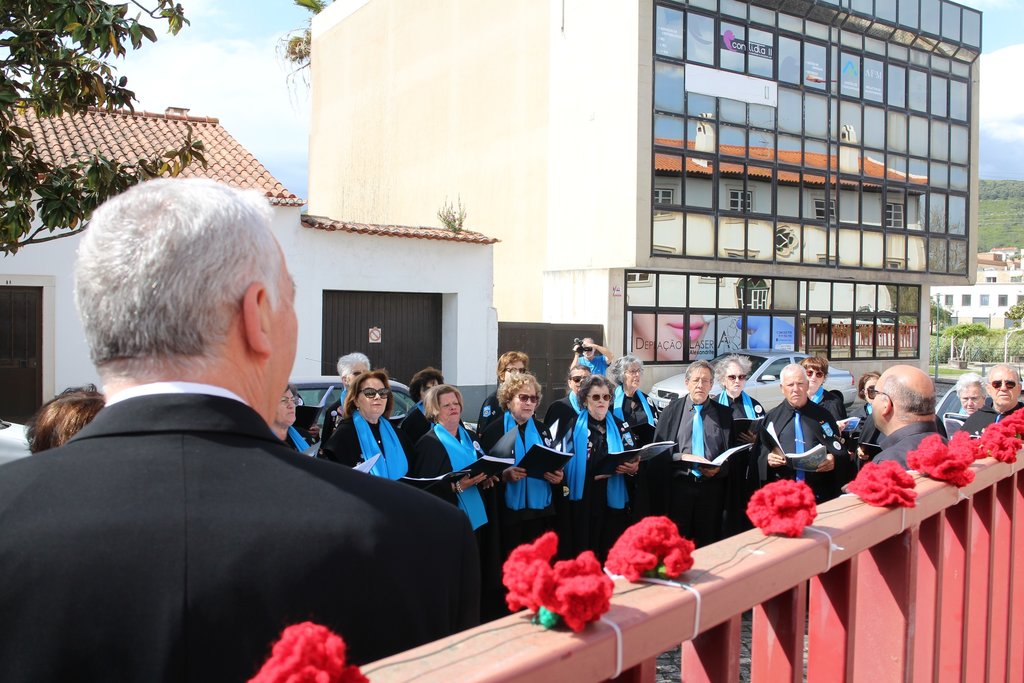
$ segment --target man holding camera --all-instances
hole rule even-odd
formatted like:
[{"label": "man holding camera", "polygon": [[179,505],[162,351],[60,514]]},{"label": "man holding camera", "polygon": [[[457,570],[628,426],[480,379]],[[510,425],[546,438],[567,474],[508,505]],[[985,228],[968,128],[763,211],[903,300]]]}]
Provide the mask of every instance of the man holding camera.
[{"label": "man holding camera", "polygon": [[588,368],[592,374],[604,376],[614,356],[606,347],[596,344],[591,337],[574,339],[573,351],[575,355],[570,367],[570,371],[577,366],[582,366]]}]

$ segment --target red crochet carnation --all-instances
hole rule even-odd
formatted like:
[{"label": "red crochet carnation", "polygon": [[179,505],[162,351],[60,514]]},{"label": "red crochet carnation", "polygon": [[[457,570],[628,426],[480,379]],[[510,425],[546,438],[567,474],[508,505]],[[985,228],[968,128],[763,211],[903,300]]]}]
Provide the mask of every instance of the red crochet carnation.
[{"label": "red crochet carnation", "polygon": [[581,631],[586,624],[597,619],[610,608],[610,601],[614,586],[612,581],[605,575],[593,552],[585,551],[575,559],[556,562],[553,568],[549,563],[557,550],[558,536],[553,532],[547,532],[531,544],[524,544],[515,549],[503,565],[503,583],[508,590],[506,600],[510,610],[517,611],[525,607],[536,614],[535,620],[546,628],[552,628],[562,619],[575,633]]},{"label": "red crochet carnation", "polygon": [[907,457],[908,466],[934,479],[948,482],[960,488],[973,481],[975,474],[970,468],[975,459],[976,445],[966,432],[958,431],[946,446],[938,434],[931,435],[924,439],[916,450],[910,452]]},{"label": "red crochet carnation", "polygon": [[776,533],[791,537],[798,537],[805,527],[813,521],[816,516],[816,506],[813,492],[809,486],[803,482],[792,480],[779,480],[763,487],[754,493],[747,507],[748,518],[766,534]]},{"label": "red crochet carnation", "polygon": [[987,428],[983,434],[987,433],[991,427],[998,426],[1007,430],[1007,433],[1011,433],[1019,439],[1024,439],[1024,410],[1017,410],[1012,414]]},{"label": "red crochet carnation", "polygon": [[1018,436],[1018,432],[1021,428],[1021,424],[1012,419],[1023,411],[1017,411],[1007,419],[990,425],[984,431],[975,448],[975,455],[976,459],[991,457],[1001,462],[1010,463],[1016,462],[1017,454],[1021,447],[1021,440]]},{"label": "red crochet carnation", "polygon": [[896,461],[887,461],[879,463],[866,463],[855,479],[847,487],[848,491],[857,495],[866,503],[877,506],[891,506],[914,507],[916,502],[915,480]]},{"label": "red crochet carnation", "polygon": [[567,626],[575,632],[579,632],[590,622],[596,620],[610,609],[610,602],[614,587],[613,581],[603,572],[600,564],[592,551],[584,551],[575,559],[560,561],[554,565],[554,601],[543,604],[548,610],[561,616]]},{"label": "red crochet carnation", "polygon": [[506,598],[509,609],[514,612],[526,608],[535,613],[543,604],[553,600],[553,577],[550,562],[557,550],[558,538],[555,533],[549,531],[530,544],[522,544],[512,551],[503,566],[503,583],[508,591]]},{"label": "red crochet carnation", "polygon": [[368,679],[362,674],[358,667],[346,665],[346,646],[343,639],[326,627],[312,622],[304,622],[287,627],[273,647],[271,656],[249,683],[368,683]]},{"label": "red crochet carnation", "polygon": [[677,525],[665,516],[649,516],[626,529],[609,551],[606,567],[611,571],[626,577],[629,581],[636,582],[643,576],[675,578],[693,566],[693,560],[691,555],[695,547],[693,542],[680,536]]}]

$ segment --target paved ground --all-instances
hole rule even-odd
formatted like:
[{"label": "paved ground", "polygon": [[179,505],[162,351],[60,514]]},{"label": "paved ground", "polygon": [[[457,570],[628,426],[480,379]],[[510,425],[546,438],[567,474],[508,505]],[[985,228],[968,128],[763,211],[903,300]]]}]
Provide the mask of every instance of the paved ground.
[{"label": "paved ground", "polygon": [[[680,683],[681,679],[680,660],[681,647],[677,647],[659,655],[657,662],[657,672],[656,679],[657,683]],[[751,629],[752,612],[747,611],[742,617],[741,632],[740,667],[740,681],[749,683],[751,661],[750,657]]]}]

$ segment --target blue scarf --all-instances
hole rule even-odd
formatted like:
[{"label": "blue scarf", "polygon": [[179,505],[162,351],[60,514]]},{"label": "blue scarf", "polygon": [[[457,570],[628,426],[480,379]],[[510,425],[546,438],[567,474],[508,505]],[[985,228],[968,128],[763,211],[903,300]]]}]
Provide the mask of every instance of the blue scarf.
[{"label": "blue scarf", "polygon": [[822,385],[813,396],[809,397],[811,401],[816,404],[820,404],[824,397],[825,390],[824,389],[824,385]]},{"label": "blue scarf", "polygon": [[[626,420],[622,410],[625,398],[624,390],[620,384],[615,390],[613,400],[613,407],[612,411],[615,416],[625,422]],[[655,421],[648,402],[642,392],[638,389],[635,393],[639,399],[647,418],[647,423],[651,425],[655,425]]]},{"label": "blue scarf", "polygon": [[[746,418],[755,420],[756,416],[752,402],[752,401],[748,394],[743,390],[740,395],[742,399]],[[730,407],[732,400],[729,396],[726,391],[723,390],[718,397],[718,403],[725,406]]]},{"label": "blue scarf", "polygon": [[421,414],[425,415],[425,409],[423,401],[421,400],[415,404],[415,406],[421,413]]},{"label": "blue scarf", "polygon": [[300,453],[304,452],[305,450],[309,448],[309,444],[303,438],[295,427],[290,426],[287,431],[287,437],[290,438],[292,442]]},{"label": "blue scarf", "polygon": [[[470,467],[476,460],[476,451],[467,431],[460,425],[458,429],[459,439],[454,438],[441,424],[436,424],[432,429],[447,452],[451,466],[453,472]],[[478,488],[474,486],[460,493],[457,492],[458,506],[468,516],[474,530],[488,522],[483,502]]]},{"label": "blue scarf", "polygon": [[[525,508],[540,510],[548,507],[551,503],[551,485],[545,480],[528,477],[518,481],[506,483],[505,488],[505,498],[506,506],[512,510],[521,510]],[[514,428],[517,432],[514,449],[515,461],[517,466],[531,446],[544,443],[533,419],[529,420],[526,425],[525,444],[522,435],[518,433],[519,427],[511,413],[506,411],[503,416],[505,433]]]},{"label": "blue scarf", "polygon": [[[401,479],[408,471],[408,461],[397,435],[394,429],[386,418],[381,418],[378,423],[384,452],[371,469],[370,474],[380,477],[394,480]],[[353,416],[353,420],[364,461],[380,453],[380,449],[367,422],[357,410]]]},{"label": "blue scarf", "polygon": [[[866,402],[865,406],[866,410],[866,414],[870,416],[873,412],[873,408],[872,404]],[[966,414],[965,409],[961,408],[961,414]]]},{"label": "blue scarf", "polygon": [[577,415],[581,412],[581,408],[579,404],[577,393],[574,391],[570,391],[568,396],[570,405],[571,405]]},{"label": "blue scarf", "polygon": [[[588,420],[590,416],[589,411],[582,411],[578,417],[572,434],[573,456],[566,467],[566,475],[570,491],[568,499],[577,501],[582,498],[585,484],[589,434]],[[614,474],[607,481],[606,501],[608,506],[614,509],[623,509],[628,499],[624,477],[620,474]],[[620,432],[610,412],[605,419],[606,435],[609,454],[624,452],[624,448]]]}]

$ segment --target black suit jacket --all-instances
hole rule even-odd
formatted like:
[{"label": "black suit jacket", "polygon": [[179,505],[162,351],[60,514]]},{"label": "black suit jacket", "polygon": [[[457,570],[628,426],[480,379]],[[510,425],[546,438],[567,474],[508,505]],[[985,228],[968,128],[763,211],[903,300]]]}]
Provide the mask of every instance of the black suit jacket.
[{"label": "black suit jacket", "polygon": [[[705,442],[705,456],[710,460],[729,448],[731,437],[733,417],[731,409],[716,402],[709,397],[705,402],[702,412]],[[685,411],[691,409],[693,404],[687,396],[675,400],[661,413],[655,435],[655,441],[675,441]],[[723,468],[723,475],[727,470],[727,463]],[[677,443],[678,448],[683,447]]]},{"label": "black suit jacket", "polygon": [[464,513],[425,493],[324,461],[300,457],[280,444],[257,413],[235,400],[202,395],[165,395],[133,398],[106,408],[66,446],[4,466],[0,475],[0,677],[5,681],[241,681],[253,676],[270,652],[270,645],[287,625],[310,619],[343,635],[352,661],[362,664],[463,629],[477,622],[479,575],[475,541]]},{"label": "black suit jacket", "polygon": [[[783,479],[795,479],[795,470],[787,464],[779,467],[768,467],[767,458],[773,446],[771,439],[764,430],[772,423],[786,453],[792,453],[795,449],[792,424],[795,412],[788,402],[784,401],[767,413],[759,438],[760,448],[758,464],[761,482],[765,483]],[[840,431],[830,412],[821,406],[809,401],[800,409],[801,425],[806,449],[818,444],[824,445],[828,453],[832,454],[838,464],[841,458],[848,457],[840,439]],[[805,481],[814,490],[818,503],[840,495],[835,469],[827,472],[805,472]]]}]

